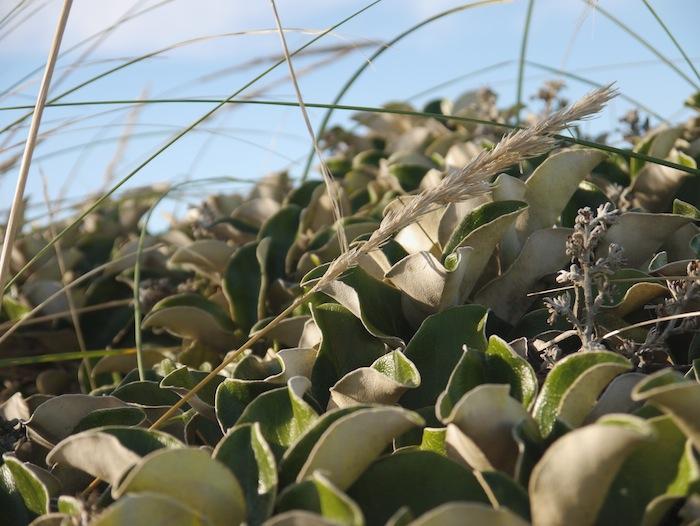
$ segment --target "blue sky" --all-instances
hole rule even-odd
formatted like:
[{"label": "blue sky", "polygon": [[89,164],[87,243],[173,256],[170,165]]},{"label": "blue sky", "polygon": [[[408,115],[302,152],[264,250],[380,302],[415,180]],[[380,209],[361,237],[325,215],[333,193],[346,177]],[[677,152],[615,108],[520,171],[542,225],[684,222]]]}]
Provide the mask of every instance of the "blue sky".
[{"label": "blue sky", "polygon": [[[182,47],[116,73],[66,97],[71,101],[173,97],[226,97],[269,65],[263,62],[207,80],[200,77],[281,52],[278,36],[272,31],[274,21],[268,0],[173,0],[162,7],[118,27],[93,51],[79,69],[67,69],[85,47],[61,57],[54,79],[65,77],[51,92],[57,94],[123,61],[187,39],[233,32],[257,31],[243,36],[220,36]],[[499,93],[500,104],[507,105],[515,101],[517,65],[527,0],[515,0],[469,9],[440,20],[411,35],[386,52],[366,70],[343,100],[349,104],[377,106],[391,100],[402,100],[444,81],[499,63],[506,63],[484,74],[473,76],[415,100],[416,107],[435,96],[454,97],[465,91],[487,85]],[[47,176],[51,198],[77,196],[100,190],[108,170],[118,180],[156,150],[168,137],[210,108],[202,103],[142,107],[137,116],[129,107],[54,108],[46,110],[42,130],[49,130],[69,117],[75,121],[38,145],[27,191],[33,203],[42,203],[42,173]],[[621,91],[673,121],[689,117],[682,108],[683,100],[693,93],[693,87],[630,36],[580,0],[539,0],[535,1],[527,59],[573,72],[598,83],[617,82]],[[129,186],[224,175],[250,179],[284,167],[298,174],[302,166],[290,162],[305,155],[309,143],[298,108],[248,106],[222,111],[195,133],[189,134],[136,175]],[[463,2],[451,0],[385,0],[318,42],[318,46],[356,43],[364,46],[299,78],[305,99],[310,102],[330,102],[342,84],[377,47],[419,21]],[[39,10],[21,26],[0,28],[0,92],[44,62],[61,1],[29,0],[26,14]],[[369,2],[360,0],[277,0],[284,27],[304,30],[287,33],[292,49]],[[63,50],[114,23],[127,12],[158,4],[159,0],[75,0],[63,45]],[[600,4],[649,41],[658,52],[670,58],[692,78],[694,74],[640,0],[600,0]],[[699,0],[649,0],[690,56],[700,59],[700,40],[697,28],[700,12]],[[258,97],[273,100],[295,100],[286,69],[280,67],[257,86],[267,90]],[[599,119],[586,125],[591,132],[613,129],[630,104],[617,99]],[[1,102],[2,106],[33,103],[40,73]],[[9,205],[18,168],[0,176],[0,209]],[[555,76],[528,66],[524,92],[529,96],[542,82]],[[21,128],[4,146],[0,161],[18,152],[28,130]],[[567,79],[566,96],[572,100],[591,88]],[[316,55],[295,61],[299,71],[329,55]],[[120,149],[119,138],[132,120],[133,139]],[[18,110],[0,112],[0,127],[22,114]],[[0,0],[0,20],[18,1]],[[349,113],[336,112],[334,122],[348,122]],[[323,110],[310,111],[315,124],[323,117]],[[185,201],[197,202],[195,194]]]}]

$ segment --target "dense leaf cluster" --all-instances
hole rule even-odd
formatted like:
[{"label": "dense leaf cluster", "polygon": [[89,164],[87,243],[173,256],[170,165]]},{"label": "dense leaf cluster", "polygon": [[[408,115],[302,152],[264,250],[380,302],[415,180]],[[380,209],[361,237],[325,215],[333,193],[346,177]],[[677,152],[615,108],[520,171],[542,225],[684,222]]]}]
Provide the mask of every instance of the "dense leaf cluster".
[{"label": "dense leaf cluster", "polygon": [[[230,353],[298,298],[340,253],[339,230],[354,244],[367,239],[388,209],[402,206],[502,137],[499,127],[386,114],[357,115],[364,131],[335,128],[324,139],[344,218],[334,223],[331,203],[321,181],[293,182],[283,173],[262,177],[246,195],[213,195],[164,233],[149,233],[143,218],[159,197],[157,189],[129,193],[96,212],[60,248],[64,269],[74,278],[101,268],[70,292],[78,312],[79,328],[74,327],[56,256],[43,258],[2,302],[3,331],[40,305],[38,320],[0,337],[6,377],[1,416],[0,514],[4,525],[205,525],[399,525],[500,524],[504,525],[689,524],[700,518],[700,382],[700,343],[693,318],[663,319],[697,311],[700,178],[687,172],[581,147],[561,149],[500,174],[483,196],[435,208],[307,301],[219,374],[160,429],[147,429]],[[700,156],[699,128],[693,122],[631,138],[636,151],[693,168]],[[493,93],[481,91],[429,105],[428,111],[505,122],[511,113],[497,109]],[[15,268],[30,260],[51,236],[48,226],[25,234],[15,254]],[[86,345],[88,359],[46,364]],[[613,217],[589,244],[597,211]],[[135,325],[133,297],[144,319]]]}]

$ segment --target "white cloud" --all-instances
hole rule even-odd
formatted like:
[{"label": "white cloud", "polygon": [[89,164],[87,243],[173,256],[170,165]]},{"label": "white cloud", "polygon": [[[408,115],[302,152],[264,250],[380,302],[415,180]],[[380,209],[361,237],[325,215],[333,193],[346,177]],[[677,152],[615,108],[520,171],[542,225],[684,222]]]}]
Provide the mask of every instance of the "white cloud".
[{"label": "white cloud", "polygon": [[[100,45],[99,55],[117,55],[142,53],[169,45],[175,42],[205,35],[275,27],[268,1],[251,0],[175,0],[161,7],[122,24]],[[91,0],[76,0],[73,5],[64,42],[64,48],[112,25],[129,11],[133,13],[158,4],[160,0],[135,1]],[[278,0],[285,27],[302,26],[320,30],[337,18],[336,13],[342,12],[343,8],[363,5],[356,0]],[[60,4],[55,1],[17,29],[3,44],[3,54],[45,54],[53,31]],[[190,55],[202,56],[202,51],[196,46],[185,52]],[[211,56],[212,50],[207,48],[206,55]],[[229,53],[231,49],[227,48],[221,52]]]}]

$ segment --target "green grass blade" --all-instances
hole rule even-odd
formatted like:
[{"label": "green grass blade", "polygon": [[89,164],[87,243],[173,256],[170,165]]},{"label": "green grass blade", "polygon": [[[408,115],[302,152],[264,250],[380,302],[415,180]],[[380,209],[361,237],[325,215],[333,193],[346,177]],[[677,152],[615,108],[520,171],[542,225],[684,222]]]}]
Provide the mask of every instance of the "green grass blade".
[{"label": "green grass blade", "polygon": [[[201,42],[205,42],[216,38],[240,36],[246,36],[254,33],[257,31],[241,31],[228,33],[198,37],[182,41],[139,56],[113,67],[86,80],[62,92],[51,99],[50,102],[56,102],[77,91],[100,80],[131,66],[178,48],[184,47]],[[8,124],[0,130],[0,134],[4,133],[23,122],[31,116],[33,112],[30,111]],[[293,53],[296,54],[323,36],[334,30],[336,26],[323,32]],[[383,0],[375,0],[375,4]],[[276,64],[273,69],[280,64]],[[283,59],[280,63],[284,63]]]},{"label": "green grass blade", "polygon": [[598,2],[594,2],[590,0],[581,0],[595,9],[636,40],[685,80],[696,90],[700,89],[700,86],[687,75],[670,60],[661,53],[645,39],[616,17],[599,5]]},{"label": "green grass blade", "polygon": [[[425,112],[363,106],[305,102],[306,107],[334,110],[392,114],[431,118],[443,121],[454,121],[480,124],[509,129],[516,129],[520,126],[488,120],[431,113]],[[615,154],[673,168],[694,175],[700,175],[700,169],[696,169],[663,159],[646,155],[629,149],[619,148],[596,142],[569,136],[555,135],[556,138],[563,142],[585,146],[609,152]],[[67,103],[59,103],[51,105],[60,107],[71,106],[96,105],[134,104],[155,104],[204,103],[208,104],[221,102],[221,99],[141,99],[135,100],[129,99],[127,100],[95,101],[86,101]],[[225,99],[222,104],[242,104],[296,107],[298,102],[263,100],[237,99]],[[0,110],[16,109],[14,107],[6,107]],[[91,207],[90,212],[95,209]]]},{"label": "green grass blade", "polygon": [[[161,2],[145,8],[137,12],[122,18],[117,22],[98,32],[93,34],[65,49],[58,55],[59,59],[87,44],[94,40],[99,38],[107,34],[115,29],[120,25],[161,7],[166,4],[170,3],[175,0],[162,0]],[[41,64],[18,79],[0,92],[0,97],[3,97],[29,79],[43,70],[45,64]]]},{"label": "green grass blade", "polygon": [[666,25],[648,1],[649,0],[642,0],[645,5],[671,40],[683,57],[698,79],[700,81],[700,74],[691,60],[668,27]]},{"label": "green grass blade", "polygon": [[84,358],[97,358],[107,356],[135,354],[135,348],[122,348],[124,349],[100,350],[84,351],[86,352],[77,351],[62,353],[56,353],[30,356],[26,356],[0,359],[0,368],[4,368],[27,365],[33,365],[58,362],[80,360]]},{"label": "green grass blade", "polygon": [[533,11],[535,0],[529,0],[528,6],[525,19],[519,57],[516,99],[516,106],[517,110],[516,115],[516,123],[520,124],[520,114],[522,103],[523,88],[525,71],[527,46]]}]

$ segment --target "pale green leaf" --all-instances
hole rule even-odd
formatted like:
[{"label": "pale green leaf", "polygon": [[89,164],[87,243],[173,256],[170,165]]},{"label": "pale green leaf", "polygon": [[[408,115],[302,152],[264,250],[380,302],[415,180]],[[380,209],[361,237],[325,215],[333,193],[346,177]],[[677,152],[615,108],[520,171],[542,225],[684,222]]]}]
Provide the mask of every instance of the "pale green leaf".
[{"label": "pale green leaf", "polygon": [[222,464],[210,458],[208,452],[200,449],[187,448],[175,450],[168,449],[155,451],[142,459],[118,486],[112,490],[115,498],[128,494],[156,493],[174,499],[190,508],[211,522],[211,526],[228,526],[241,524],[245,520],[246,510],[244,495],[238,482],[232,473]]},{"label": "pale green leaf", "polygon": [[394,439],[414,427],[424,425],[423,419],[417,414],[398,407],[376,407],[362,409],[342,417],[331,424],[319,439],[309,454],[308,458],[297,476],[297,481],[301,481],[310,476],[317,470],[322,471],[329,480],[342,490],[348,488]]}]

